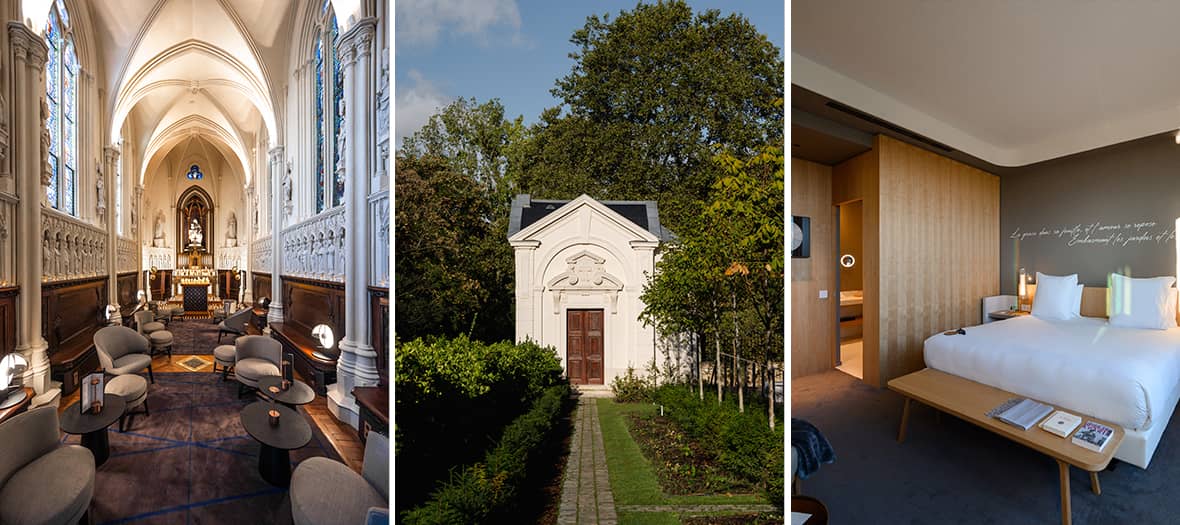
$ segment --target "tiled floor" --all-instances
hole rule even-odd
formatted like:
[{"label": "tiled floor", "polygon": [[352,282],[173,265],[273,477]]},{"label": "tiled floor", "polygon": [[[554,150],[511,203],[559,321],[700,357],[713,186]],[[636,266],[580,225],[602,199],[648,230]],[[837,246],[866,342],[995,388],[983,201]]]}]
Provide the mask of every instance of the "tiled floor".
[{"label": "tiled floor", "polygon": [[[327,408],[327,397],[317,396],[314,402],[303,406],[316,424],[348,466],[359,473],[363,462],[363,446],[355,430],[334,418]],[[173,356],[161,355],[154,356],[152,367],[154,372],[192,372],[176,364],[193,356],[175,353]],[[67,396],[63,396],[60,403],[59,411],[79,400],[80,394],[78,390]],[[195,371],[212,373],[212,366],[210,365]],[[212,356],[202,356],[211,361]]]}]

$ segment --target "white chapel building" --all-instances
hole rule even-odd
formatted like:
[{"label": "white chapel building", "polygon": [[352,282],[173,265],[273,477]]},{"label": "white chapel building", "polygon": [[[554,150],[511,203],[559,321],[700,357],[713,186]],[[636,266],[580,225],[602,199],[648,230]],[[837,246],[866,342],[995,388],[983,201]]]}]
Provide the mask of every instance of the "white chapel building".
[{"label": "white chapel building", "polygon": [[572,201],[534,200],[528,195],[517,195],[512,205],[508,239],[515,252],[515,332],[517,341],[532,340],[555,349],[572,384],[604,385],[625,372],[629,365],[640,371],[656,356],[656,331],[638,318],[644,307],[641,297],[644,286],[653,274],[661,242],[672,238],[660,223],[655,201],[598,201],[584,194]]}]

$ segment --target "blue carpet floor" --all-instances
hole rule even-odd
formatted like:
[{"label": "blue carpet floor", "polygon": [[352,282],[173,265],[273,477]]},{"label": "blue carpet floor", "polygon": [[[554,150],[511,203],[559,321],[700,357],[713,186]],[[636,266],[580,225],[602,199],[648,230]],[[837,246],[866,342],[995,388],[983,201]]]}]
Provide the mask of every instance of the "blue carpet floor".
[{"label": "blue carpet floor", "polygon": [[[835,449],[836,463],[826,465],[802,483],[802,494],[818,498],[827,506],[832,524],[1049,524],[1061,522],[1057,463],[1053,459],[946,414],[936,417],[934,409],[917,403],[912,406],[906,442],[898,445],[896,438],[904,398],[888,389],[875,389],[837,370],[792,380],[791,417],[806,419],[818,427]],[[1120,461],[1113,470],[1099,473],[1102,495],[1091,493],[1088,473],[1072,467],[1070,479],[1074,524],[1180,524],[1180,498],[1176,498],[1180,476],[1180,416],[1174,414],[1147,470]]]},{"label": "blue carpet floor", "polygon": [[[97,470],[94,496],[90,510],[92,523],[101,524],[280,524],[291,522],[287,490],[274,487],[263,480],[258,472],[259,444],[246,433],[240,422],[239,413],[243,407],[257,399],[252,396],[237,400],[237,382],[220,380],[220,373],[157,373],[155,384],[149,385],[148,402],[151,416],[137,415],[124,432],[119,432],[117,422],[108,430],[111,449],[110,459]],[[308,446],[291,452],[293,465],[309,457],[324,456],[340,460],[313,423],[313,437]],[[79,436],[67,435],[62,440],[68,443],[79,443]]]}]

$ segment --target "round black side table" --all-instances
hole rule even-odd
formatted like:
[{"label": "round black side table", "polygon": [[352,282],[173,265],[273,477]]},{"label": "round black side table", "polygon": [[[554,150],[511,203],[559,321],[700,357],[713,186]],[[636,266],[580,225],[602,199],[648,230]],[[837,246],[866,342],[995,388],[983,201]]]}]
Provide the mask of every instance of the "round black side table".
[{"label": "round black side table", "polygon": [[282,380],[281,376],[267,376],[262,378],[258,382],[258,389],[264,396],[268,397],[293,409],[298,405],[303,405],[314,401],[316,394],[306,383],[298,380],[293,380],[286,391],[272,392],[270,387],[280,388]]},{"label": "round black side table", "polygon": [[105,464],[110,454],[107,428],[122,416],[126,408],[126,400],[121,396],[109,393],[104,395],[104,400],[101,412],[97,414],[81,412],[80,402],[76,402],[65,409],[60,416],[60,427],[65,433],[81,435],[81,444],[93,453],[96,467]]},{"label": "round black side table", "polygon": [[[289,487],[291,474],[289,450],[298,449],[308,444],[312,435],[311,427],[298,412],[286,406],[259,401],[246,406],[240,414],[241,421],[247,432],[260,443],[259,472],[265,481],[279,487]],[[268,412],[272,408],[280,413],[278,425],[270,426]]]}]

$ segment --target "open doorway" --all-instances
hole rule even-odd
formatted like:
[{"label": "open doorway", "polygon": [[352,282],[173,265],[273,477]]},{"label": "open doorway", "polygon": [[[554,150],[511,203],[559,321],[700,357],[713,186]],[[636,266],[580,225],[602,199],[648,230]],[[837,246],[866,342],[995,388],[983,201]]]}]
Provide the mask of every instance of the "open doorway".
[{"label": "open doorway", "polygon": [[863,295],[864,291],[862,251],[863,241],[863,200],[856,200],[838,205],[839,226],[837,230],[839,251],[839,255],[837,259],[839,288],[838,327],[837,369],[859,379],[863,379]]}]

